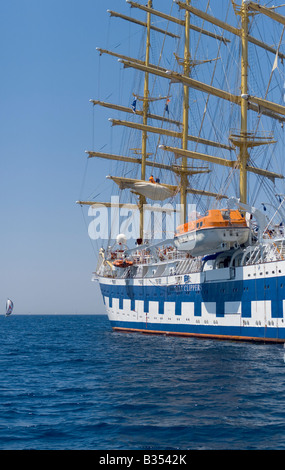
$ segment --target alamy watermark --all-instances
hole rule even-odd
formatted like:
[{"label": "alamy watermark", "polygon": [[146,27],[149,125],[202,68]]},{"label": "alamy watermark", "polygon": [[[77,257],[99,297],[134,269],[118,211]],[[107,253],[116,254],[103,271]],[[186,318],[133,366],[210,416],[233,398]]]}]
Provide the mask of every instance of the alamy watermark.
[{"label": "alamy watermark", "polygon": [[[123,233],[127,240],[137,239],[139,234],[140,220],[140,212],[139,207],[132,207],[134,204],[119,204],[119,196],[111,196],[111,204],[107,206],[103,204],[95,204],[89,208],[88,215],[93,218],[88,227],[88,231],[89,237],[93,240],[102,240],[115,239],[119,233]],[[170,238],[174,235],[177,226],[181,225],[181,215],[183,208],[181,204],[145,204],[143,208],[144,230],[149,239],[158,240]],[[197,216],[196,208],[196,204],[187,204],[187,215],[188,221],[196,220]]]}]

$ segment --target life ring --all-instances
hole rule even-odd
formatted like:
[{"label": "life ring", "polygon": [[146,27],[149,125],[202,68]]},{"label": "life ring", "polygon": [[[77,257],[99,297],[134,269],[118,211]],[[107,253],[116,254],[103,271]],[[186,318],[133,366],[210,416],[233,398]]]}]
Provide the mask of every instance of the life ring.
[{"label": "life ring", "polygon": [[113,262],[113,265],[118,267],[122,267],[124,262],[123,260],[117,260]]}]

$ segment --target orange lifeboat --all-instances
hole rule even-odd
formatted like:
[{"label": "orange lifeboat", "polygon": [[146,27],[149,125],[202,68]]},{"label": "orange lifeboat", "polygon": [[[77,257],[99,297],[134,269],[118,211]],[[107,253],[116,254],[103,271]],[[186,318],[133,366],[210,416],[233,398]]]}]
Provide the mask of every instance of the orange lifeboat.
[{"label": "orange lifeboat", "polygon": [[247,242],[249,235],[249,228],[243,214],[238,210],[209,210],[205,215],[178,227],[174,239],[177,249],[184,251],[188,251],[194,256],[200,256],[221,251],[225,251],[231,248],[235,248]]}]

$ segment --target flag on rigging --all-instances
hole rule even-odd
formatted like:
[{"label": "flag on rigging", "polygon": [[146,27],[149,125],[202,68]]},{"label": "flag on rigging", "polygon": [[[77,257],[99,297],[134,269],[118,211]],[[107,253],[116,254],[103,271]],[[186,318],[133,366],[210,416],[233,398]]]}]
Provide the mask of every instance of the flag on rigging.
[{"label": "flag on rigging", "polygon": [[277,68],[278,68],[278,50],[277,50],[275,58],[273,65],[272,72]]},{"label": "flag on rigging", "polygon": [[135,96],[131,106],[134,113],[136,112],[136,109],[137,97]]}]

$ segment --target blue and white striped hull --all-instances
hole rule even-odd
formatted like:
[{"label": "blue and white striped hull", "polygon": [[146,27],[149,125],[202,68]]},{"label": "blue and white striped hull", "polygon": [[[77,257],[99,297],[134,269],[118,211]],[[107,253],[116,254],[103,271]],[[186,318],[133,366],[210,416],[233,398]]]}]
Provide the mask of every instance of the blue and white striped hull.
[{"label": "blue and white striped hull", "polygon": [[99,277],[100,288],[112,328],[116,330],[160,334],[165,334],[224,339],[270,342],[285,342],[285,260],[234,268],[227,268],[190,274],[162,277],[145,278],[117,279]]}]

